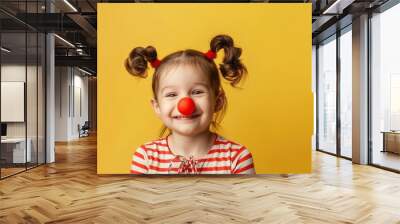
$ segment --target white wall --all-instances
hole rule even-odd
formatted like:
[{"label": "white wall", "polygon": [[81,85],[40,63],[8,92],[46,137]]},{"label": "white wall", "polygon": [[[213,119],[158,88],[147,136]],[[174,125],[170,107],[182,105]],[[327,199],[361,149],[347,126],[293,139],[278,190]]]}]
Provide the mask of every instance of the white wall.
[{"label": "white wall", "polygon": [[[25,65],[11,64],[6,64],[1,66],[1,81],[15,81],[26,82],[25,78],[26,74],[26,68],[30,87],[32,85],[36,86],[36,81],[30,76],[32,75],[36,76],[36,66],[29,66],[25,67]],[[25,137],[25,122],[7,122],[7,137]],[[36,88],[27,88],[27,106],[36,109],[36,92]],[[27,113],[27,119],[29,123],[27,128],[33,127],[35,134],[36,138],[36,125],[31,124],[32,120],[36,123],[37,116],[36,118],[36,113],[31,113]],[[35,101],[35,105],[29,105],[29,103]],[[33,133],[33,131],[28,130],[28,136],[30,138],[29,133]],[[2,108],[3,111],[7,108]],[[31,112],[31,110],[27,111]],[[30,98],[35,98],[35,99]]]},{"label": "white wall", "polygon": [[78,128],[78,124],[83,125],[88,119],[88,77],[76,69],[71,67],[56,67],[56,76],[55,107],[55,118],[56,122],[55,141],[67,141],[79,138]]},{"label": "white wall", "polygon": [[[73,113],[72,126],[72,130],[71,134],[76,138],[77,138],[79,134],[77,128],[78,124],[83,125],[85,121],[88,121],[88,76],[82,77],[80,71],[77,75],[77,70],[74,70],[75,75],[74,76],[74,83],[73,83],[75,91],[74,92],[74,101],[75,99],[74,105],[74,109],[75,113]],[[78,110],[80,109],[81,111]]]},{"label": "white wall", "polygon": [[69,96],[69,87],[70,79],[69,68],[65,67],[56,67],[55,70],[55,141],[68,141],[68,132],[69,124],[68,126],[69,108],[69,102],[68,104]]},{"label": "white wall", "polygon": [[[39,157],[39,163],[44,163],[44,150],[45,141],[44,136],[45,132],[44,127],[45,123],[44,118],[44,83],[42,70],[42,66],[31,65],[25,66],[25,64],[20,64],[15,63],[11,64],[3,64],[1,67],[1,81],[11,81],[26,82],[26,108],[22,107],[24,113],[26,109],[27,120],[23,122],[7,122],[7,137],[12,138],[24,138],[26,135],[30,141],[31,154],[33,163]],[[6,110],[10,108],[1,108],[1,110]],[[40,155],[37,157],[37,151]]]}]

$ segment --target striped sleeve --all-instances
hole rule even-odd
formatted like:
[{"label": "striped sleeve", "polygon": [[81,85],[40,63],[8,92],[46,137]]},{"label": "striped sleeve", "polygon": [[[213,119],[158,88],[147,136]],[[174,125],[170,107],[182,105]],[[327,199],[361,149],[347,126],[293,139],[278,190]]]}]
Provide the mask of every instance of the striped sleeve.
[{"label": "striped sleeve", "polygon": [[142,145],[141,147],[137,148],[134,154],[133,155],[131,163],[131,168],[130,173],[133,174],[144,174],[148,173],[149,168],[148,165],[148,159],[147,154]]},{"label": "striped sleeve", "polygon": [[232,162],[233,166],[232,173],[235,174],[255,174],[255,172],[252,155],[248,149],[244,147],[242,147],[233,155]]}]

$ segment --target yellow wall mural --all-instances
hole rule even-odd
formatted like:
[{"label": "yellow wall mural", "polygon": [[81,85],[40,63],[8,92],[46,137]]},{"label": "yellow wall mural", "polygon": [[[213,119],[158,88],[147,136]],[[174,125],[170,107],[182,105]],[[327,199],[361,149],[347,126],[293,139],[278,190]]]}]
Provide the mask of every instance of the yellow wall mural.
[{"label": "yellow wall mural", "polygon": [[[100,3],[98,7],[98,162],[98,174],[129,174],[133,152],[142,144],[158,138],[163,123],[156,115],[151,105],[152,93],[151,87],[153,68],[148,69],[149,78],[143,79],[130,75],[124,67],[124,61],[134,47],[151,45],[157,48],[157,52],[160,59],[178,50],[195,49],[204,52],[210,49],[210,41],[215,35],[226,34],[232,37],[236,46],[242,49],[241,59],[249,73],[239,88],[232,88],[226,80],[221,80],[228,100],[228,107],[219,131],[220,135],[246,146],[253,156],[256,174],[279,173],[302,173],[311,172],[311,142],[313,126],[313,107],[311,61],[311,4],[283,4],[245,3],[157,4],[153,3],[121,4]],[[224,56],[223,52],[218,52],[215,62],[219,66]]]}]

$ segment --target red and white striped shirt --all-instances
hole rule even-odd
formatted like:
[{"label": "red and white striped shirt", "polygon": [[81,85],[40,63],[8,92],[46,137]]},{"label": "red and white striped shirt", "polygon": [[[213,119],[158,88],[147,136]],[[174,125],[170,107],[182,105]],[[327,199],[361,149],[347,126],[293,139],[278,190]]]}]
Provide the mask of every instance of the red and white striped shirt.
[{"label": "red and white striped shirt", "polygon": [[[196,163],[195,168],[198,174],[255,174],[255,172],[252,155],[247,148],[241,145],[225,139],[221,136],[217,135],[214,142],[207,155],[201,159],[195,160]],[[167,137],[144,144],[137,149],[133,156],[131,166],[131,174],[179,174],[179,168],[182,163],[181,157],[172,153],[168,145]]]}]

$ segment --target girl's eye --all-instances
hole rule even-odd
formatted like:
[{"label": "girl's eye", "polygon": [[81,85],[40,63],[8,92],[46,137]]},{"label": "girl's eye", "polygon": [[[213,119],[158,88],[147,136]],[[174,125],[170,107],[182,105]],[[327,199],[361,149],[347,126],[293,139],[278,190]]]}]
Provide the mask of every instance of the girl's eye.
[{"label": "girl's eye", "polygon": [[198,94],[201,94],[205,92],[201,90],[195,90],[191,92],[193,93],[191,94],[196,94],[194,95]]},{"label": "girl's eye", "polygon": [[166,97],[173,97],[178,96],[174,93],[169,93],[164,96]]}]

